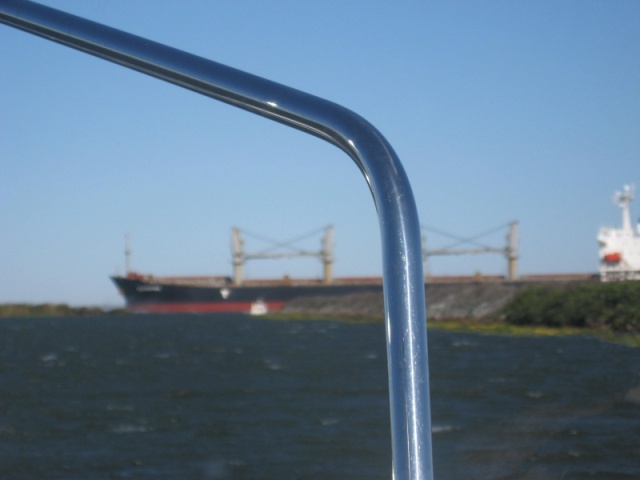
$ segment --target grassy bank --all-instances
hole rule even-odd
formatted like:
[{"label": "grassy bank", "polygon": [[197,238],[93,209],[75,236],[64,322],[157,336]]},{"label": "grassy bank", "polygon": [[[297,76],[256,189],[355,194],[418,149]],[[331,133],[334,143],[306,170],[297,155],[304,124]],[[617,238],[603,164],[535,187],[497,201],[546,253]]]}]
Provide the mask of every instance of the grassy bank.
[{"label": "grassy bank", "polygon": [[96,307],[74,307],[64,304],[52,304],[48,303],[42,304],[35,304],[17,303],[15,304],[0,304],[0,317],[6,318],[9,317],[44,317],[67,316],[90,316],[116,313],[120,313],[122,309],[106,310]]},{"label": "grassy bank", "polygon": [[[556,327],[536,325],[516,325],[508,324],[501,320],[456,319],[428,320],[428,329],[487,335],[530,336],[547,336],[584,335],[598,338],[604,341],[616,343],[640,349],[640,334],[624,334],[588,327]],[[352,317],[342,316],[330,317],[318,315],[304,315],[270,314],[262,318],[279,321],[294,320],[330,320],[353,323],[383,323],[381,317]]]},{"label": "grassy bank", "polygon": [[456,320],[430,321],[428,325],[430,329],[490,335],[529,336],[549,336],[582,335],[598,338],[604,341],[620,344],[635,348],[640,348],[640,335],[619,333],[587,327],[559,327],[537,326],[515,325],[507,324],[501,321],[491,322],[479,322],[475,320]]},{"label": "grassy bank", "polygon": [[[594,336],[604,340],[636,347],[640,347],[640,282],[620,282],[618,283],[588,283],[541,285],[525,288],[514,296],[504,307],[481,318],[466,318],[461,315],[446,316],[441,319],[437,317],[429,317],[429,328],[482,334],[532,336],[571,335],[576,334]],[[279,314],[272,317],[280,319],[331,318],[342,321],[357,322],[380,322],[383,316],[373,317],[364,309],[361,316],[356,314],[360,311],[355,308],[350,316],[342,313],[328,314],[321,304],[309,309],[303,314]]]}]

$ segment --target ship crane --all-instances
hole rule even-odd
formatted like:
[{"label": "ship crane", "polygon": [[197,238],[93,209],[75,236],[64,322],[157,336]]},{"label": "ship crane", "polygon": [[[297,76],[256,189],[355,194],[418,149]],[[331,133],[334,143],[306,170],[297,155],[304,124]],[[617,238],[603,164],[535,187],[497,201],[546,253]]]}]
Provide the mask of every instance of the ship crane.
[{"label": "ship crane", "polygon": [[[504,255],[508,262],[508,278],[511,282],[517,280],[518,240],[518,221],[512,221],[507,225],[503,225],[469,238],[463,238],[429,227],[422,227],[422,229],[446,236],[456,241],[456,242],[446,247],[435,249],[427,249],[426,235],[422,235],[423,249],[423,261],[425,261],[431,256],[456,255],[479,254],[500,254]],[[510,227],[506,236],[506,245],[503,247],[492,247],[479,244],[476,240],[496,232],[505,228],[505,226]],[[465,244],[476,246],[473,248],[454,248]]]},{"label": "ship crane", "polygon": [[[244,283],[244,265],[247,260],[262,259],[273,259],[307,257],[318,258],[323,264],[323,284],[329,284],[333,283],[333,267],[334,257],[333,253],[334,237],[334,227],[330,225],[321,230],[325,232],[324,236],[321,240],[321,249],[317,251],[310,251],[296,247],[295,243],[317,234],[318,230],[285,242],[276,241],[233,227],[231,233],[231,242],[233,269],[233,283],[238,286]],[[244,250],[243,234],[270,243],[271,247],[258,252],[248,253]]]}]

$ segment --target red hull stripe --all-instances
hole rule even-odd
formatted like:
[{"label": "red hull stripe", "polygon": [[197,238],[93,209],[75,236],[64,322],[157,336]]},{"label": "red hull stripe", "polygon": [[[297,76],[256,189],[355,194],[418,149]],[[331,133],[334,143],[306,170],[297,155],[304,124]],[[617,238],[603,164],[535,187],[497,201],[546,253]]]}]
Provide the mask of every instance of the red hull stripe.
[{"label": "red hull stripe", "polygon": [[[147,304],[139,304],[130,306],[129,309],[134,312],[159,313],[178,313],[211,312],[231,312],[250,313],[252,302],[229,302],[207,303],[192,303],[186,302],[184,303],[169,303]],[[268,311],[280,311],[284,306],[286,302],[265,302],[267,307]]]}]

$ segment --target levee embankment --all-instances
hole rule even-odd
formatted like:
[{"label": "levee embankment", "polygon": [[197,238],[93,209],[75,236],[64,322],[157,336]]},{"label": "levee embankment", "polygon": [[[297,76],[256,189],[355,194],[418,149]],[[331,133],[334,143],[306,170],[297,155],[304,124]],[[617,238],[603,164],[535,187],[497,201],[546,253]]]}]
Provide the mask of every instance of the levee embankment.
[{"label": "levee embankment", "polygon": [[[544,285],[560,289],[586,281],[582,280],[552,281],[526,281],[512,282],[488,281],[441,283],[428,283],[425,287],[427,302],[427,317],[434,320],[459,319],[495,320],[499,318],[501,309],[521,291],[532,286]],[[381,292],[368,292],[341,296],[323,297],[302,297],[289,302],[282,313],[287,315],[316,316],[326,318],[373,318],[382,319],[384,315],[383,297]]]}]

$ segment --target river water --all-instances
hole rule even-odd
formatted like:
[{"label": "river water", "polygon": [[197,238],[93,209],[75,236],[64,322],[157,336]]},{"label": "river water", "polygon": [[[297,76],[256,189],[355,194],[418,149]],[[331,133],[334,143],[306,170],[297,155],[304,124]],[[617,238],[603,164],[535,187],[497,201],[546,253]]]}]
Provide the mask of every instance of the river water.
[{"label": "river water", "polygon": [[[0,319],[0,479],[389,479],[391,463],[384,327],[380,324],[355,324],[327,321],[274,321],[238,315],[128,315],[85,318]],[[579,336],[555,337],[508,337],[429,331],[432,401],[434,468],[437,479],[640,479],[640,350]]]}]

